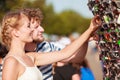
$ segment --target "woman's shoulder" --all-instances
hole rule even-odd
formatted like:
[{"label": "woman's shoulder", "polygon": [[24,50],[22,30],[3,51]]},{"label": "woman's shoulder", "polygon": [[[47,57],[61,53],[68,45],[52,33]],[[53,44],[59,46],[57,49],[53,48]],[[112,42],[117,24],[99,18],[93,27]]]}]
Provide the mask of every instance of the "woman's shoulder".
[{"label": "woman's shoulder", "polygon": [[9,74],[10,72],[16,70],[14,71],[18,71],[19,67],[19,63],[15,58],[10,56],[8,57],[6,56],[3,62],[3,74],[5,72],[6,74],[6,70]]},{"label": "woman's shoulder", "polygon": [[18,60],[14,57],[12,56],[7,55],[4,59],[3,62],[3,66],[4,64],[9,65],[14,65],[15,66],[19,64]]}]

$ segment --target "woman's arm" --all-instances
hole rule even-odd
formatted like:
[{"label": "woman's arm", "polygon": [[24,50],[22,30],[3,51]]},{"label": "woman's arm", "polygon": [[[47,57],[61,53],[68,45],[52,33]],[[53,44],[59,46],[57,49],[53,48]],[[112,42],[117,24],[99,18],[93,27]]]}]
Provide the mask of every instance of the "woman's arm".
[{"label": "woman's arm", "polygon": [[[61,60],[71,57],[76,51],[78,51],[81,46],[88,40],[91,35],[98,27],[99,26],[95,26],[99,24],[97,22],[96,24],[96,19],[99,17],[96,17],[92,19],[90,26],[81,36],[69,45],[65,48],[60,51],[50,52],[43,54],[45,53],[41,54],[34,54],[35,64],[38,65],[44,65],[49,64],[60,61]],[[80,53],[78,53],[82,56],[86,54]]]}]

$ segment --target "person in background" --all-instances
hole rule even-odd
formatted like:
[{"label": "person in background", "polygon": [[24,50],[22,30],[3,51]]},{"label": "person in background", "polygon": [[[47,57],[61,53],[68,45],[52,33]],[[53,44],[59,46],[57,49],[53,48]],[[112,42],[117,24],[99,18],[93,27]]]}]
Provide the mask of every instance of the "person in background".
[{"label": "person in background", "polygon": [[87,59],[85,59],[80,66],[80,71],[81,77],[80,75],[81,79],[82,80],[95,80],[94,74],[93,73],[89,66]]},{"label": "person in background", "polygon": [[[79,70],[76,65],[76,63],[62,62],[56,62],[53,66],[53,74],[54,72],[53,76],[53,80],[80,80],[80,77]],[[70,44],[73,40],[73,36],[74,37],[74,41],[75,39],[75,38],[73,35],[72,37],[71,35],[70,39],[67,37],[61,37],[59,41],[56,42],[59,43],[63,45],[64,46],[66,46]]]},{"label": "person in background", "polygon": [[[49,64],[60,61],[66,59],[70,57],[78,51],[79,51],[79,48],[88,40],[91,35],[99,26],[98,27],[99,23],[98,20],[99,20],[98,16],[94,17],[91,21],[90,27],[77,39],[69,45],[63,49],[59,51],[50,52],[38,54],[37,52],[30,52],[26,53],[24,49],[26,43],[29,43],[33,41],[33,37],[34,33],[33,34],[34,29],[32,17],[31,19],[28,15],[29,14],[22,11],[13,11],[15,12],[10,12],[5,15],[2,21],[2,41],[9,51],[4,60],[3,67],[2,80],[43,80],[41,72],[38,70],[36,66],[40,66]],[[80,53],[81,57],[79,57],[81,60],[85,58],[83,56],[86,54]],[[41,26],[39,26],[42,30],[43,31],[44,31]],[[38,35],[43,35],[41,34],[40,34]]]},{"label": "person in background", "polygon": [[0,80],[2,80],[2,66],[4,57],[5,57],[8,52],[8,51],[5,46],[1,43],[0,44]]},{"label": "person in background", "polygon": [[[33,9],[29,8],[31,9],[27,8],[29,9],[23,9],[23,11],[29,13],[29,17],[31,17],[32,22],[34,30],[33,33],[33,39],[34,41],[32,43],[26,44],[25,50],[28,52],[32,51],[41,52],[47,52],[58,51],[62,49],[64,48],[62,47],[60,47],[62,46],[53,42],[50,42],[44,41],[44,38],[42,34],[44,33],[44,30],[42,26],[39,25],[41,24],[43,17],[42,12],[38,9]],[[82,51],[82,53],[81,53],[82,55],[75,55],[69,58],[70,59],[62,60],[62,62],[75,62],[77,61],[78,62],[82,62],[82,61],[85,56],[87,50],[88,42],[87,40],[82,46],[76,53],[80,51]],[[48,65],[46,65],[41,67],[41,66],[38,67],[41,72],[42,72],[44,80],[51,80],[53,79],[52,70],[52,64]]]},{"label": "person in background", "polygon": [[73,63],[68,63],[66,64],[65,62],[63,66],[55,66],[54,69],[53,80],[80,80],[79,68],[78,70],[76,66],[75,67],[75,62],[73,67]]}]

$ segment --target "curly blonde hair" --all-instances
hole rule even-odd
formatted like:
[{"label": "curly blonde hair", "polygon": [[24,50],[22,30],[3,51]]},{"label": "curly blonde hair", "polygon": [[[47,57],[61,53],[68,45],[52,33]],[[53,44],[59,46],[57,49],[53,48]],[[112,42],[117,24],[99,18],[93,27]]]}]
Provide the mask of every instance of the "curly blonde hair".
[{"label": "curly blonde hair", "polygon": [[12,36],[11,37],[11,32],[15,27],[16,29],[20,26],[20,22],[19,22],[21,18],[21,14],[23,14],[27,16],[28,16],[27,13],[19,11],[15,11],[17,12],[8,12],[4,17],[2,21],[2,29],[1,33],[2,39],[3,44],[6,45],[7,49],[8,47],[8,50],[11,44]]}]

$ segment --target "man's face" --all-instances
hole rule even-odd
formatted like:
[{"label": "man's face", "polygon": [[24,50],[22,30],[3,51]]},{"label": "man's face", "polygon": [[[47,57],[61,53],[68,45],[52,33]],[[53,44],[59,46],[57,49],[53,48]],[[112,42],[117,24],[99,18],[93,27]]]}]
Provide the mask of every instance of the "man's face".
[{"label": "man's face", "polygon": [[44,39],[43,34],[44,30],[42,26],[40,26],[40,21],[39,21],[35,19],[31,19],[31,27],[33,30],[33,40],[36,42],[40,42],[44,41]]}]

